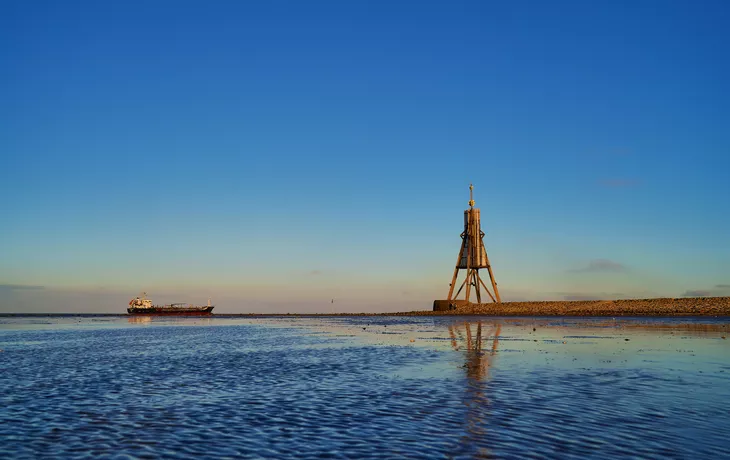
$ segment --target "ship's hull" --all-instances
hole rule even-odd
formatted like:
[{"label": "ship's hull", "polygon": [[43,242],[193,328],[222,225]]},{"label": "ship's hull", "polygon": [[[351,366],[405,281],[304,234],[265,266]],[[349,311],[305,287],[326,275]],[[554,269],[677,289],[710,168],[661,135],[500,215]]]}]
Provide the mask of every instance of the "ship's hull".
[{"label": "ship's hull", "polygon": [[212,315],[213,306],[204,306],[197,308],[187,308],[165,307],[140,308],[134,307],[129,307],[127,310],[130,315],[164,315],[189,316]]}]

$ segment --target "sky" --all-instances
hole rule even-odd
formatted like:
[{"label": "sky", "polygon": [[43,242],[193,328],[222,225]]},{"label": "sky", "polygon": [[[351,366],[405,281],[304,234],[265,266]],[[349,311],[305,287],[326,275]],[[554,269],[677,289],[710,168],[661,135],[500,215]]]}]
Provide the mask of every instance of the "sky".
[{"label": "sky", "polygon": [[0,5],[0,312],[123,312],[129,299],[144,290],[156,302],[213,300],[219,313],[430,310],[433,299],[445,298],[459,247],[470,182],[481,214],[486,247],[503,300],[574,299],[730,295],[730,27],[730,3],[723,1],[271,1],[6,1]]}]

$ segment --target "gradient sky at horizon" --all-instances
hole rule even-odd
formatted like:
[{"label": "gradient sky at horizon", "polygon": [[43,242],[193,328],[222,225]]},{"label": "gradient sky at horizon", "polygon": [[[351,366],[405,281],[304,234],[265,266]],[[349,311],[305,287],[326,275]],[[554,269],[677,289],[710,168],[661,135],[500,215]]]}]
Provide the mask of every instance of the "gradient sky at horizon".
[{"label": "gradient sky at horizon", "polygon": [[432,299],[446,294],[458,247],[469,182],[473,182],[495,276],[506,299],[603,298],[730,294],[730,172],[730,29],[730,3],[722,1],[554,2],[273,1],[269,2],[135,1],[7,1],[0,4],[0,142],[0,311],[117,311],[120,300],[145,289],[156,300],[219,298],[222,311],[329,311],[333,297],[341,310],[380,311],[429,308]]}]

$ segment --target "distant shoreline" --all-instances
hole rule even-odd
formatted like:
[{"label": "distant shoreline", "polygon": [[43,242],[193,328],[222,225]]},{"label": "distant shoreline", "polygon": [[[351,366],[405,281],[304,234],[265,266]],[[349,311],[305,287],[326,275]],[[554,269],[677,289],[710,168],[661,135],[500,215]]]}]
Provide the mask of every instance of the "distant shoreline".
[{"label": "distant shoreline", "polygon": [[662,298],[607,300],[542,301],[510,302],[482,304],[474,304],[447,311],[415,312],[411,314],[419,315],[475,315],[498,316],[534,316],[599,317],[688,317],[692,316],[699,317],[730,316],[730,297],[684,297],[680,298]]},{"label": "distant shoreline", "polygon": [[[442,311],[425,310],[383,313],[225,313],[190,318],[223,317],[283,317],[340,316],[453,316],[470,315],[512,317],[539,317],[543,316],[558,317],[730,317],[730,297],[708,297],[684,298],[629,299],[615,300],[538,301],[494,303],[464,306],[454,310]],[[0,317],[134,317],[139,315],[130,315],[122,313],[0,313]]]}]

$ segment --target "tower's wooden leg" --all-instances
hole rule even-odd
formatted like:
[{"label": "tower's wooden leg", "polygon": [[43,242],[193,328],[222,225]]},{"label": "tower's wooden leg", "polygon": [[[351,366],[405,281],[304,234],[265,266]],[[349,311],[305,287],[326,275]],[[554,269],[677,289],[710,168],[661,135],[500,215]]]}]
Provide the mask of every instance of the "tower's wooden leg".
[{"label": "tower's wooden leg", "polygon": [[467,269],[467,276],[466,283],[467,281],[466,288],[466,302],[468,303],[470,298],[470,294],[472,283],[473,273],[473,269]]},{"label": "tower's wooden leg", "polygon": [[[462,283],[459,289],[454,297],[454,299],[458,298],[459,295],[466,284],[468,277],[462,282]],[[451,300],[450,298],[449,300]]]},{"label": "tower's wooden leg", "polygon": [[454,272],[451,283],[449,289],[449,293],[446,300],[452,300],[452,296],[455,285],[458,275],[459,267],[463,253],[465,245],[466,240],[462,234],[462,243],[456,263]]},{"label": "tower's wooden leg", "polygon": [[487,268],[490,278],[490,280],[496,296],[496,298],[495,302],[500,303],[501,303],[501,301],[497,286],[497,284],[491,269],[491,265],[489,264],[488,257],[487,258]]},{"label": "tower's wooden leg", "polygon": [[480,284],[481,278],[480,278],[478,269],[475,269],[474,272],[475,273],[474,277],[474,281],[475,291],[477,298],[477,304],[481,304]]},{"label": "tower's wooden leg", "polygon": [[480,280],[484,288],[488,294],[491,298],[493,302],[497,302],[497,300],[495,300],[495,298],[489,290],[481,278],[480,279]]}]

